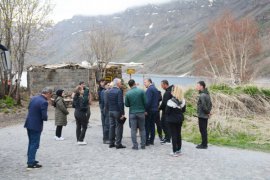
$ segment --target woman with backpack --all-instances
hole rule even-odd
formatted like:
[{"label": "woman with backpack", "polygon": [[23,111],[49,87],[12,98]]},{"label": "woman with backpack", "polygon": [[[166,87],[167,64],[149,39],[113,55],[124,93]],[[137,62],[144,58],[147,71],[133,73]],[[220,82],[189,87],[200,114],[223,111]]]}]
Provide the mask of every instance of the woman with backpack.
[{"label": "woman with backpack", "polygon": [[67,109],[66,105],[63,98],[64,92],[64,90],[60,89],[56,91],[56,95],[57,95],[54,102],[55,112],[55,117],[56,133],[55,140],[60,141],[64,140],[64,138],[62,136],[62,128],[67,125],[67,116],[69,113]]},{"label": "woman with backpack", "polygon": [[171,134],[172,138],[172,146],[173,152],[170,154],[175,157],[179,156],[181,153],[182,140],[181,135],[181,130],[182,124],[184,120],[184,114],[183,114],[186,110],[186,103],[184,98],[184,94],[182,89],[179,85],[175,85],[173,89],[172,94],[172,98],[168,100],[165,112],[166,114],[166,121],[168,122],[169,130]]}]

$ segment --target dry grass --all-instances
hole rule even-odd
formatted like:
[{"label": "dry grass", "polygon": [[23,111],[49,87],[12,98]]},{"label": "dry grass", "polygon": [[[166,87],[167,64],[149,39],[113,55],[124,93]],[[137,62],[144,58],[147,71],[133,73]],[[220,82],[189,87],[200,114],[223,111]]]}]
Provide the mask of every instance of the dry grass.
[{"label": "dry grass", "polygon": [[[242,93],[232,94],[228,94],[220,92],[212,92],[210,90],[213,107],[212,114],[213,114],[209,120],[208,128],[210,136],[214,142],[215,140],[214,144],[223,145],[231,145],[230,142],[221,142],[226,138],[234,140],[232,146],[270,151],[270,99],[262,95],[256,95],[252,96],[247,94]],[[187,117],[183,132],[184,132],[184,136],[193,136],[186,138],[193,142],[198,142],[200,138],[198,132],[198,127],[197,118],[191,117]],[[187,99],[192,105],[196,107],[197,97],[197,93],[193,92],[195,93],[190,93]],[[260,148],[260,144],[264,146],[263,148]]]}]

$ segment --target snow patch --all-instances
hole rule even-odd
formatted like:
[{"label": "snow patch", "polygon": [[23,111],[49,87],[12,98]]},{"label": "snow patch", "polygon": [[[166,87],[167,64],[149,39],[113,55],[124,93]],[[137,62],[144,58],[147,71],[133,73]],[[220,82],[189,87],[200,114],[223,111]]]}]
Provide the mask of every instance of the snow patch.
[{"label": "snow patch", "polygon": [[207,6],[212,7],[215,0],[209,0],[209,3],[211,3]]},{"label": "snow patch", "polygon": [[81,30],[74,32],[70,35],[74,35],[83,31]]},{"label": "snow patch", "polygon": [[152,15],[158,15],[158,13],[152,13]]},{"label": "snow patch", "polygon": [[149,29],[152,29],[154,24],[153,22],[149,27]]},{"label": "snow patch", "polygon": [[144,37],[145,36],[146,37],[150,35],[150,33],[145,33]]},{"label": "snow patch", "polygon": [[114,17],[112,18],[114,19],[119,19],[121,18],[116,16]]}]

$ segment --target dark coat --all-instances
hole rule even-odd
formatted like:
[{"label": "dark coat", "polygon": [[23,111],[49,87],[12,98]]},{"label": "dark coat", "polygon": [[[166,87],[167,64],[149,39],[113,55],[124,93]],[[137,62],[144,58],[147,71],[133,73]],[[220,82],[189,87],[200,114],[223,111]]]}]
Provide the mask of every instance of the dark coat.
[{"label": "dark coat", "polygon": [[99,86],[98,90],[99,104],[101,104],[101,92],[105,89],[103,87]]},{"label": "dark coat", "polygon": [[156,87],[153,85],[151,85],[147,88],[146,93],[146,112],[155,111],[153,112],[158,111],[160,96],[160,94]]},{"label": "dark coat", "polygon": [[87,115],[87,106],[83,103],[84,101],[83,97],[81,96],[77,93],[78,94],[75,94],[73,101],[73,106],[75,109],[74,115],[76,119],[76,120],[80,120],[82,122],[86,123],[88,122]]},{"label": "dark coat", "polygon": [[108,99],[109,111],[115,111],[120,112],[121,115],[124,115],[125,114],[124,109],[124,105],[123,94],[122,90],[116,87],[113,87],[113,88],[109,90],[108,95]]},{"label": "dark coat", "polygon": [[67,110],[67,108],[64,102],[63,97],[59,96],[58,96],[55,101],[56,106],[55,109],[55,125],[58,126],[66,126],[67,124],[67,116],[69,113]]},{"label": "dark coat", "polygon": [[165,111],[166,119],[167,122],[172,123],[180,123],[184,121],[184,113],[186,110],[186,105],[184,101],[183,102],[179,102],[178,100],[173,97],[169,100],[168,100]]},{"label": "dark coat", "polygon": [[173,86],[172,84],[171,86],[170,86],[166,89],[164,94],[163,97],[161,104],[159,108],[161,110],[164,112],[165,112],[165,109],[167,105],[168,100],[172,98],[172,94],[171,94]]},{"label": "dark coat", "polygon": [[47,113],[48,105],[47,99],[43,95],[39,95],[31,98],[28,108],[28,113],[24,127],[31,130],[40,131],[40,133],[43,129],[43,121],[47,121],[48,117]]},{"label": "dark coat", "polygon": [[209,115],[212,109],[212,104],[211,99],[209,93],[207,89],[203,89],[205,90],[199,92],[199,96],[197,104],[197,110],[198,116],[199,118],[203,118],[208,119],[209,117]]}]

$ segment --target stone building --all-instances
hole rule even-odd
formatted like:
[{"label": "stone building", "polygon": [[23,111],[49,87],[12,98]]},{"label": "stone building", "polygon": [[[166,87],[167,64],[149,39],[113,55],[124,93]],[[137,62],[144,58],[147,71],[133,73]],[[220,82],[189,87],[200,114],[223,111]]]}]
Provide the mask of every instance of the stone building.
[{"label": "stone building", "polygon": [[[66,64],[43,65],[39,66],[29,66],[27,69],[27,85],[30,95],[34,95],[38,93],[45,87],[50,87],[56,90],[61,88],[65,90],[67,96],[71,95],[75,88],[79,83],[80,81],[84,81],[86,85],[90,88],[90,91],[95,99],[97,96],[97,88],[98,88],[96,76],[97,72],[97,68],[94,66],[92,67],[80,64],[76,64],[70,63],[71,64],[64,63]],[[122,69],[120,65],[108,64],[106,72],[106,80],[110,81],[116,77],[122,78]]]},{"label": "stone building", "polygon": [[91,92],[94,93],[96,88],[96,68],[90,68],[83,66],[79,64],[56,64],[54,65],[31,66],[27,67],[27,84],[30,94],[30,95],[34,95],[38,93],[45,87],[50,87],[55,90],[60,89],[64,89],[67,94],[71,94],[74,90],[74,88],[78,85],[80,81],[84,81],[87,86],[89,87]]}]

